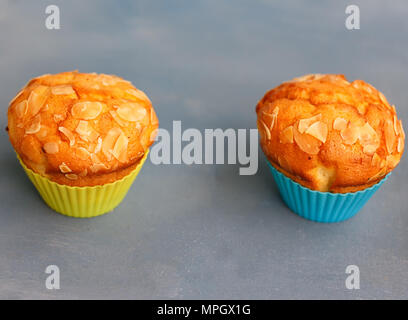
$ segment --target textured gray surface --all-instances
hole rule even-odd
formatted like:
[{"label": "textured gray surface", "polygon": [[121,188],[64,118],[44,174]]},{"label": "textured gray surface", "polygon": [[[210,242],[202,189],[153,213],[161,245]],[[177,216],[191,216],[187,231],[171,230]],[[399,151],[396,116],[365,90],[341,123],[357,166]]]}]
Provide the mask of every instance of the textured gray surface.
[{"label": "textured gray surface", "polygon": [[[344,223],[328,225],[309,222],[294,215],[282,203],[261,153],[258,173],[254,176],[239,176],[237,165],[154,165],[148,161],[123,203],[113,212],[95,219],[79,220],[56,214],[44,204],[24,174],[3,131],[0,136],[2,177],[0,183],[0,298],[286,298],[339,299],[408,298],[408,200],[406,187],[408,164],[405,158],[390,178],[358,215]],[[48,1],[2,1],[0,7],[0,32],[1,50],[0,69],[1,129],[7,125],[6,110],[9,101],[26,80],[36,75],[72,69],[119,74],[150,94],[163,128],[171,129],[172,120],[183,120],[183,128],[255,128],[254,105],[267,89],[295,76],[311,72],[343,73],[351,79],[362,78],[380,88],[396,106],[400,117],[408,124],[407,20],[408,9],[404,1],[395,1],[383,8],[381,1],[354,1],[361,9],[361,31],[347,31],[344,26],[346,2],[338,1],[326,5],[264,1],[256,1],[180,1],[171,8],[167,1],[151,3],[147,1],[121,2],[121,6],[109,1],[52,2],[60,5],[62,30],[50,32],[44,28],[45,7]],[[352,291],[345,289],[345,267],[351,264],[359,265],[361,275],[361,289]],[[45,267],[52,264],[58,265],[61,272],[61,290],[45,289]]]}]

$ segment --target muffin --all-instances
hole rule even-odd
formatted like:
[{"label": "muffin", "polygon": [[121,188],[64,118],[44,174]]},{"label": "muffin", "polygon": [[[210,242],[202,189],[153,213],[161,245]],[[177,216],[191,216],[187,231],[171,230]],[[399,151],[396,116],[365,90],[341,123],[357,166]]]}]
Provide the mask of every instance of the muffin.
[{"label": "muffin", "polygon": [[258,128],[260,135],[260,143],[284,200],[293,211],[312,220],[329,222],[347,219],[356,213],[397,165],[403,153],[405,136],[401,121],[397,117],[395,107],[390,105],[384,95],[369,84],[361,80],[356,80],[350,83],[343,75],[335,75],[311,74],[285,82],[266,93],[256,106]]},{"label": "muffin", "polygon": [[153,141],[158,127],[158,120],[150,100],[143,92],[137,89],[128,81],[113,75],[81,73],[74,71],[51,75],[47,74],[31,80],[16,96],[10,103],[8,111],[8,131],[10,140],[23,167],[47,204],[60,213],[72,216],[88,217],[102,214],[113,209],[124,197],[146,158],[149,148]]}]

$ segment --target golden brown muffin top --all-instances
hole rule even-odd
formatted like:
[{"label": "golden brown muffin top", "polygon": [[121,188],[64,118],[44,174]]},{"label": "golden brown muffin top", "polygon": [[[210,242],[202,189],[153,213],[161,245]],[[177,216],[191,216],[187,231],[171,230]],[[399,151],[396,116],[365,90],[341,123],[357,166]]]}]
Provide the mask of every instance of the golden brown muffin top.
[{"label": "golden brown muffin top", "polygon": [[137,89],[129,82],[117,76],[102,74],[87,74],[74,71],[50,75],[44,75],[31,80],[10,103],[8,111],[8,130],[11,143],[22,160],[29,168],[59,183],[71,185],[85,185],[80,179],[86,179],[88,185],[93,185],[92,178],[126,169],[139,161],[152,143],[158,126],[158,120],[150,100],[143,92]]},{"label": "golden brown muffin top", "polygon": [[337,192],[351,192],[363,189],[376,183],[397,166],[403,153],[405,136],[401,121],[397,117],[395,107],[390,105],[384,95],[369,84],[359,79],[349,83],[343,75],[310,74],[282,84],[266,93],[256,106],[258,119],[257,123],[261,139],[261,147],[272,164],[279,170],[299,183],[313,190]]}]

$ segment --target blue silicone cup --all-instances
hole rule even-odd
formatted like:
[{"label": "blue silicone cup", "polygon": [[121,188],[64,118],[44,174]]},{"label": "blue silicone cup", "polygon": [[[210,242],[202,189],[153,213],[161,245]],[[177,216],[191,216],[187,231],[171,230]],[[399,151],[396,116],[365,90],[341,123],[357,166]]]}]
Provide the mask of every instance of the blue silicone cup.
[{"label": "blue silicone cup", "polygon": [[351,193],[340,193],[320,192],[306,188],[287,177],[282,173],[275,169],[268,161],[268,165],[284,201],[291,210],[303,218],[314,221],[327,223],[340,222],[348,219],[354,216],[365,204],[368,200],[389,177],[390,173],[375,185],[363,190]]}]

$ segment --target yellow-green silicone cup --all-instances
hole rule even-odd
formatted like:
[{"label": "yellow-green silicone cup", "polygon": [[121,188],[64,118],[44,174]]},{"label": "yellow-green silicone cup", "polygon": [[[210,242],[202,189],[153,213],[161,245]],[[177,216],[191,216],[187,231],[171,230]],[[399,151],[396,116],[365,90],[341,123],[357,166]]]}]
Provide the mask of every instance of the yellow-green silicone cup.
[{"label": "yellow-green silicone cup", "polygon": [[147,157],[149,151],[148,149],[144,156],[136,168],[126,176],[119,180],[108,184],[89,187],[75,187],[59,184],[48,179],[26,167],[19,157],[17,156],[24,170],[31,181],[34,185],[45,202],[49,207],[57,212],[67,216],[79,218],[86,218],[95,217],[111,211],[121,203],[142,167]]}]

